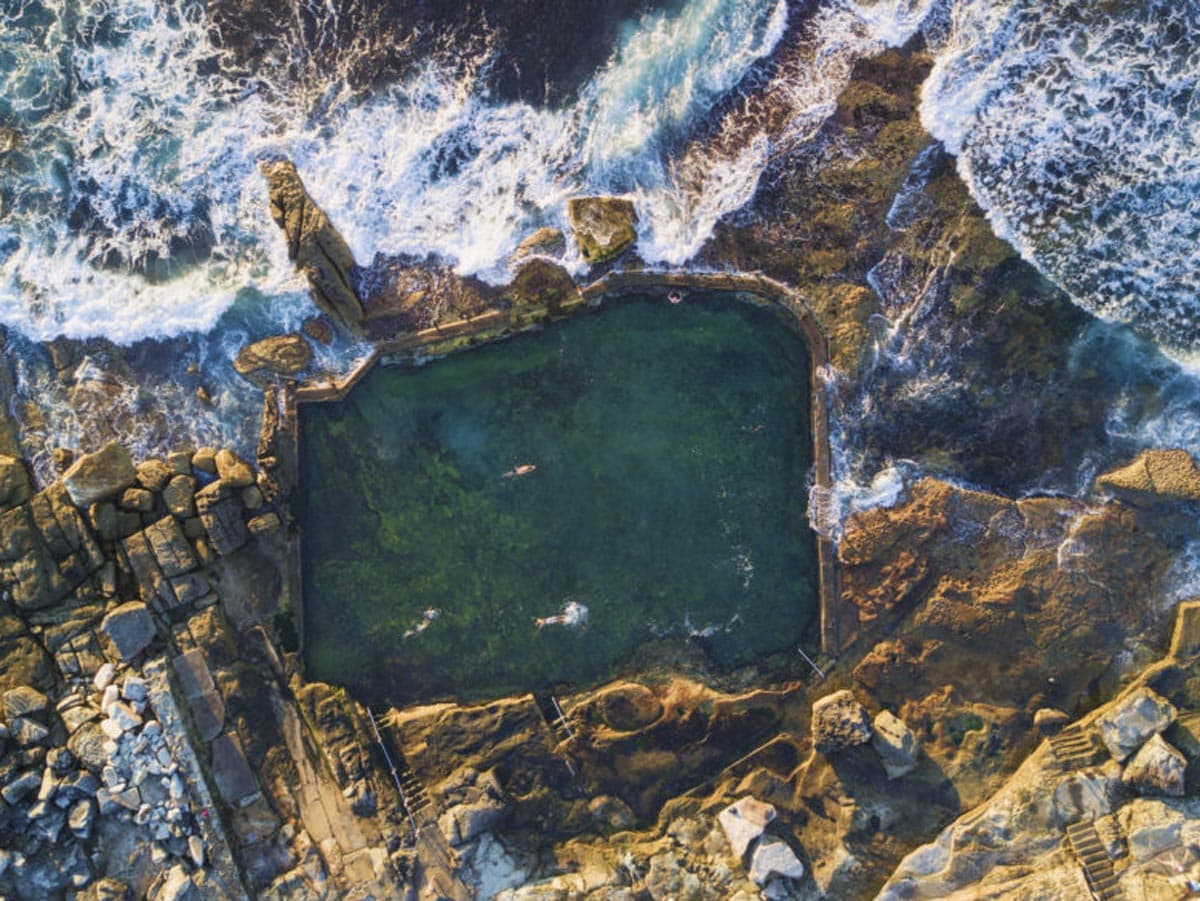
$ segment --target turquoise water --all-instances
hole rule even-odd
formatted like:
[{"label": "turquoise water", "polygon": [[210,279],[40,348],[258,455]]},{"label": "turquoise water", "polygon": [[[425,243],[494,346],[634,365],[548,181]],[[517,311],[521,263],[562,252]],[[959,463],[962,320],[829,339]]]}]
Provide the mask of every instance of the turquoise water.
[{"label": "turquoise water", "polygon": [[[812,464],[806,347],[770,310],[726,299],[668,303],[638,299],[414,370],[379,367],[341,403],[304,407],[301,492],[308,676],[347,685],[368,698],[400,702],[439,697],[479,698],[605,678],[649,639],[698,643],[718,669],[794,645],[816,608],[816,546],[806,518],[806,481]],[[586,607],[585,623],[537,627],[534,619]]]}]

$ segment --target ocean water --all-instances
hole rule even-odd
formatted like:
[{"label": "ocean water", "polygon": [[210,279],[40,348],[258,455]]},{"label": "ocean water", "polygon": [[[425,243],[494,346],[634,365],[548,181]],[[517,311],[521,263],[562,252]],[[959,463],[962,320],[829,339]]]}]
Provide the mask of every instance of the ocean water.
[{"label": "ocean water", "polygon": [[[170,415],[193,440],[246,444],[254,399],[225,366],[241,341],[293,326],[314,310],[267,213],[259,160],[288,155],[364,264],[382,255],[433,256],[463,272],[503,282],[515,243],[536,226],[563,226],[566,199],[580,193],[611,192],[631,197],[640,217],[638,252],[652,267],[687,267],[722,217],[751,206],[764,170],[810,142],[831,112],[856,60],[919,36],[935,61],[921,99],[921,122],[948,152],[996,231],[1080,307],[1113,327],[1075,336],[1079,359],[1101,346],[1130,349],[1107,360],[1131,378],[1099,379],[1112,398],[1104,423],[1106,449],[1040,485],[1012,482],[1018,487],[1075,491],[1109,455],[1148,446],[1200,446],[1200,394],[1194,374],[1200,337],[1196,240],[1200,235],[1199,5],[1194,2],[1070,2],[1066,0],[679,0],[605,25],[605,45],[587,55],[605,61],[553,104],[526,103],[496,94],[487,42],[430,53],[367,90],[348,87],[348,63],[293,83],[248,76],[219,52],[200,0],[2,0],[0,9],[0,306],[22,393],[50,399],[40,444],[73,443],[82,429],[29,341],[102,337],[133,348],[149,339],[181,339],[219,403],[204,408],[181,394]],[[892,283],[883,265],[872,285],[888,295],[878,357],[897,398],[925,397],[949,417],[963,400],[952,341],[922,327],[927,287]],[[862,454],[849,437],[835,448],[842,511],[901,496],[904,482],[937,466],[895,454]],[[834,435],[853,435],[858,417],[887,414],[877,408],[843,410]],[[302,35],[283,36],[283,53],[302,60],[317,54]],[[175,370],[130,376],[149,392],[164,378],[187,383]],[[920,211],[900,198],[889,222],[903,230]],[[327,352],[329,366],[347,365],[362,349],[345,345]],[[365,40],[341,49],[341,59],[380,51]],[[920,199],[919,165],[907,195]],[[155,450],[156,434],[146,434],[138,446]],[[1161,387],[1148,403],[1149,380]]]}]

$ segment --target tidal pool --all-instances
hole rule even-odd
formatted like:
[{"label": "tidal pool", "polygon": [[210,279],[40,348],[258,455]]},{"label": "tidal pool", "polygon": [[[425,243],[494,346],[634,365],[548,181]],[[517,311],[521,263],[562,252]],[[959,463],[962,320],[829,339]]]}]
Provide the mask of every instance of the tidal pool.
[{"label": "tidal pool", "polygon": [[[807,483],[812,463],[808,355],[803,341],[775,311],[722,296],[674,305],[644,297],[611,302],[602,310],[413,369],[378,367],[342,402],[302,407],[301,516],[305,615],[305,653],[309,677],[349,686],[366,699],[399,704],[444,697],[477,700],[568,683],[578,686],[613,675],[648,641],[693,642],[719,670],[795,645],[817,607],[817,550],[806,516]],[[586,619],[576,625],[536,621],[586,609]]]}]

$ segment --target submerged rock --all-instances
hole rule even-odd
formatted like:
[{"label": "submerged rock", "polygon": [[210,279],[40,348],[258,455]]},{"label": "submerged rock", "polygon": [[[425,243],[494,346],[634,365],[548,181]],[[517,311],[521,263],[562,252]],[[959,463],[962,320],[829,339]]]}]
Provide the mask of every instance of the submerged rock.
[{"label": "submerged rock", "polygon": [[634,225],[637,218],[632,202],[626,199],[613,197],[581,197],[568,200],[567,210],[580,252],[588,263],[597,264],[613,259],[633,244],[637,237]]}]

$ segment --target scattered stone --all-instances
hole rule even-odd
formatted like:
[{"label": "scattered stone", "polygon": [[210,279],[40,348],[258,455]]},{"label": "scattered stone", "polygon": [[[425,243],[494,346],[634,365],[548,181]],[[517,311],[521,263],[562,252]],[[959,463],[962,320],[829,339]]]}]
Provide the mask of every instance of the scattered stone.
[{"label": "scattered stone", "polygon": [[133,674],[128,674],[123,681],[121,692],[121,697],[128,701],[145,701],[148,696],[148,688],[146,682],[140,677]]},{"label": "scattered stone", "polygon": [[747,796],[728,806],[718,814],[718,820],[735,855],[740,859],[744,856],[750,845],[762,835],[767,825],[775,819],[776,811],[773,805],[758,800],[751,796]]},{"label": "scattered stone", "polygon": [[0,790],[0,795],[7,804],[14,805],[37,790],[41,784],[41,776],[35,772],[25,772]]},{"label": "scattered stone", "polygon": [[1121,778],[1123,783],[1133,788],[1138,794],[1183,797],[1185,789],[1185,772],[1187,761],[1182,753],[1163,739],[1161,735],[1156,734],[1146,741],[1125,767]]},{"label": "scattered stone", "polygon": [[1141,505],[1152,505],[1157,503],[1183,501],[1200,502],[1200,471],[1191,455],[1183,449],[1155,449],[1143,452],[1131,464],[1104,474],[1096,479],[1096,487],[1108,490],[1130,503]]},{"label": "scattered stone", "polygon": [[19,717],[9,724],[10,737],[20,746],[24,748],[42,744],[50,734],[47,727],[31,719],[24,717]]},{"label": "scattered stone", "polygon": [[1039,708],[1034,715],[1034,724],[1041,734],[1046,735],[1057,734],[1070,720],[1069,715],[1057,708]]},{"label": "scattered stone", "polygon": [[638,235],[634,227],[637,217],[632,202],[626,199],[611,197],[581,197],[568,200],[567,210],[580,252],[588,263],[597,264],[613,259],[634,243]]},{"label": "scattered stone", "polygon": [[321,344],[327,346],[332,343],[334,336],[333,328],[327,319],[321,316],[307,318],[302,325],[302,331],[309,337]]},{"label": "scattered stone", "polygon": [[102,502],[91,505],[88,509],[88,518],[100,539],[109,542],[117,540],[120,534],[117,511],[114,505],[109,502]]},{"label": "scattered stone", "polygon": [[243,375],[262,370],[281,375],[292,376],[299,374],[313,361],[313,349],[306,339],[300,333],[290,333],[283,335],[269,337],[246,346],[241,349],[233,363],[235,371]]},{"label": "scattered stone", "polygon": [[[165,516],[144,529],[144,535],[153,553],[158,566],[167,578],[174,578],[194,570],[197,566],[197,560],[176,518],[172,516]],[[127,542],[126,547],[128,553],[130,549]]]},{"label": "scattered stone", "polygon": [[248,520],[247,527],[252,535],[257,539],[274,534],[281,528],[281,522],[278,516],[275,512],[269,512]]},{"label": "scattered stone", "polygon": [[77,802],[71,809],[67,817],[67,827],[75,836],[81,839],[88,839],[95,821],[96,807],[92,799],[84,799]]},{"label": "scattered stone", "polygon": [[93,679],[93,685],[97,691],[103,692],[115,680],[116,672],[116,666],[111,662],[105,662],[97,671]]},{"label": "scattered stone", "polygon": [[46,756],[46,762],[48,766],[55,774],[62,776],[71,771],[74,767],[76,762],[73,754],[67,747],[57,747],[49,750]]},{"label": "scattered stone", "polygon": [[264,500],[262,493],[257,485],[251,485],[244,489],[242,496],[243,506],[250,511],[257,511],[263,506]]},{"label": "scattered stone", "polygon": [[798,880],[804,877],[805,870],[803,864],[787,844],[777,839],[761,843],[753,854],[749,874],[752,880],[761,888],[774,878],[779,877]]},{"label": "scattered stone", "polygon": [[193,864],[198,868],[203,868],[205,861],[205,852],[202,840],[197,835],[192,835],[187,838],[188,846],[189,856]]},{"label": "scattered stone", "polygon": [[1141,687],[1115,705],[1113,709],[1098,719],[1097,724],[1102,740],[1115,760],[1122,762],[1135,752],[1153,735],[1164,731],[1176,719],[1176,710],[1174,706],[1149,688]]},{"label": "scattered stone", "polygon": [[108,760],[109,756],[105,747],[107,739],[101,727],[95,722],[88,722],[80,726],[69,738],[67,744],[68,748],[82,764],[94,773],[100,772]]},{"label": "scattered stone", "polygon": [[148,490],[141,488],[129,488],[124,491],[119,502],[121,507],[128,510],[144,513],[152,512],[154,505],[154,494]]},{"label": "scattered stone", "polygon": [[194,883],[182,865],[177,864],[168,871],[166,878],[158,891],[154,896],[154,901],[194,901],[199,894]]},{"label": "scattered stone", "polygon": [[215,458],[217,453],[215,448],[207,447],[202,447],[195,451],[191,459],[191,465],[197,470],[212,475],[217,475],[217,470]]},{"label": "scattered stone", "polygon": [[145,604],[134,600],[121,605],[108,614],[101,623],[101,629],[112,641],[123,660],[128,661],[133,659],[147,647],[154,638],[156,633],[153,621]]},{"label": "scattered stone", "polygon": [[254,484],[254,474],[250,465],[241,459],[229,449],[220,449],[215,456],[215,460],[220,480],[232,488],[243,488]]},{"label": "scattered stone", "polygon": [[153,492],[161,491],[171,477],[174,471],[172,466],[160,459],[149,459],[137,465],[136,470],[136,478],[139,485],[143,488]]},{"label": "scattered stone", "polygon": [[20,686],[6,691],[3,696],[3,708],[5,719],[11,722],[19,717],[28,716],[41,716],[48,710],[49,700],[43,693],[29,686]]},{"label": "scattered stone", "polygon": [[126,703],[118,701],[112,705],[108,712],[110,722],[114,722],[123,733],[136,729],[142,725],[143,721],[142,717],[137,713]]},{"label": "scattered stone", "polygon": [[82,456],[63,474],[63,482],[74,504],[78,507],[85,508],[96,502],[116,496],[136,480],[136,471],[128,452],[120,443],[112,442],[96,452]]},{"label": "scattered stone", "polygon": [[871,721],[866,711],[849,690],[840,690],[824,697],[815,702],[812,709],[812,730],[814,746],[819,753],[828,754],[864,744],[871,740],[872,734]]},{"label": "scattered stone", "polygon": [[887,710],[883,710],[874,719],[874,732],[871,739],[872,746],[879,755],[889,780],[904,776],[916,768],[920,747],[914,734],[904,722]]}]

